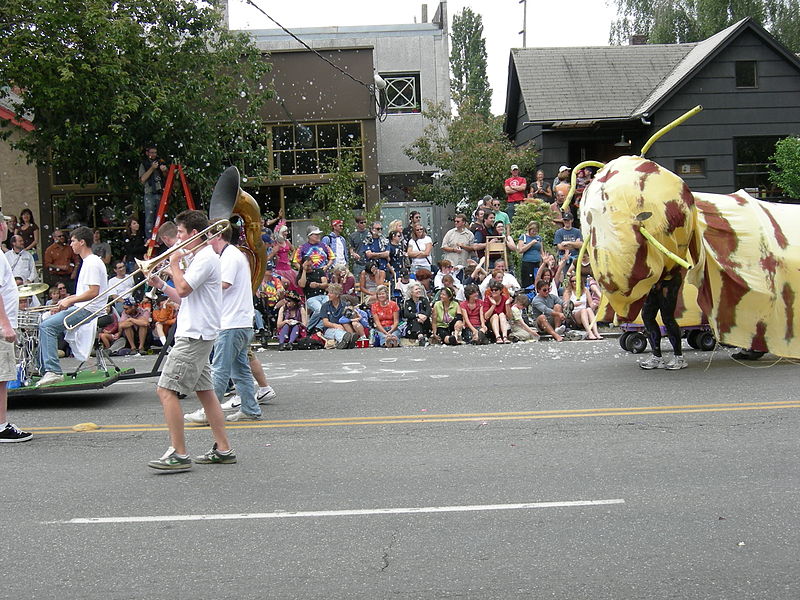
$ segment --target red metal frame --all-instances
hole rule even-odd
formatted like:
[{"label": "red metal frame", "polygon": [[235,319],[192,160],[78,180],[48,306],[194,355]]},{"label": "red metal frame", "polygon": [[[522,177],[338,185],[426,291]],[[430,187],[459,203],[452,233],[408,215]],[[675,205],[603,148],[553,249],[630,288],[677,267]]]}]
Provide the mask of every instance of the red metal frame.
[{"label": "red metal frame", "polygon": [[173,163],[169,166],[166,183],[163,189],[162,194],[151,235],[147,243],[146,259],[151,258],[154,249],[157,245],[157,235],[168,205],[168,201],[174,182],[176,170],[177,171],[187,205],[190,210],[195,210],[195,206],[189,186],[181,165]]}]

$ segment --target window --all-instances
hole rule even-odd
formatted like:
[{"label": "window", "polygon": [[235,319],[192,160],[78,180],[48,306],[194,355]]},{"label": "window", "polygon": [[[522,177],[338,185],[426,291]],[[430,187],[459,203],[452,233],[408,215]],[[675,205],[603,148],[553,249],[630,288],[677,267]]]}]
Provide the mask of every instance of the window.
[{"label": "window", "polygon": [[675,159],[675,171],[681,178],[690,177],[705,177],[706,174],[705,159]]},{"label": "window", "polygon": [[757,74],[756,61],[735,61],[735,70],[736,88],[757,88]]},{"label": "window", "polygon": [[272,148],[273,166],[282,176],[326,174],[330,172],[330,166],[344,149],[356,152],[357,158],[357,172],[363,171],[363,142],[360,122],[334,123],[277,125],[272,127]]},{"label": "window", "polygon": [[781,197],[782,191],[769,181],[769,168],[774,167],[774,163],[770,162],[770,157],[775,153],[775,144],[782,136],[735,138],[734,143],[735,175],[735,189],[744,189],[754,197],[765,198]]},{"label": "window", "polygon": [[386,82],[387,86],[385,91],[387,103],[387,111],[389,114],[412,113],[421,113],[420,77],[419,73],[396,74],[381,74],[381,76]]}]

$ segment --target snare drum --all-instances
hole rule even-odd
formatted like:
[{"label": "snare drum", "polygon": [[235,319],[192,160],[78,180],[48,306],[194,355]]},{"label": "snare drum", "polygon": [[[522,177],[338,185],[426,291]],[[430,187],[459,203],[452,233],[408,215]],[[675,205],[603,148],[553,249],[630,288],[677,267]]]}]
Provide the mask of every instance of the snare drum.
[{"label": "snare drum", "polygon": [[42,312],[25,310],[20,310],[17,317],[18,326],[17,329],[21,331],[25,331],[29,333],[35,332],[38,336],[38,328],[41,320]]}]

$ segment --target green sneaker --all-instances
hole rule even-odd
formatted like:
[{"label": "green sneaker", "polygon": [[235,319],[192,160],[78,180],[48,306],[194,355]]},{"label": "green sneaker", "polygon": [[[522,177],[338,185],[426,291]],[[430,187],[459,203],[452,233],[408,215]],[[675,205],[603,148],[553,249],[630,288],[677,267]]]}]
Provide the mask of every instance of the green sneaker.
[{"label": "green sneaker", "polygon": [[149,467],[160,470],[169,470],[174,471],[187,470],[192,468],[192,460],[188,455],[182,456],[177,454],[174,448],[170,447],[164,455],[158,459],[147,462]]},{"label": "green sneaker", "polygon": [[231,450],[226,453],[221,452],[217,449],[217,445],[215,442],[211,450],[200,456],[198,456],[193,459],[196,464],[232,464],[237,462],[237,458],[233,451]]}]

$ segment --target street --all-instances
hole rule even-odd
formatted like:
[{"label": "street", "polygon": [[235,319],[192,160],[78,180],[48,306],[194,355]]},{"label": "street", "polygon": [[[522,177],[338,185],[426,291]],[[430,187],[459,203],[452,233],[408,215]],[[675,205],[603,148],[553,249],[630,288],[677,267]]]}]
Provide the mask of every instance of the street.
[{"label": "street", "polygon": [[[724,348],[708,353],[685,348],[689,369],[644,372],[635,365],[642,357],[623,352],[614,338],[598,342],[543,342],[505,346],[337,350],[257,353],[278,395],[259,422],[230,424],[230,437],[240,461],[234,465],[196,465],[186,473],[158,473],[145,465],[169,446],[154,379],[120,382],[103,391],[10,399],[9,418],[36,435],[29,444],[3,444],[2,598],[116,599],[321,598],[556,598],[560,599],[725,598],[797,599],[800,595],[799,502],[797,364],[766,359],[751,365],[737,364]],[[186,427],[190,453],[201,454],[212,444],[208,428]],[[155,357],[136,357],[119,364],[146,371]],[[101,427],[95,432],[74,432],[72,426],[89,421]],[[183,401],[185,413],[198,407],[192,396]]]}]

